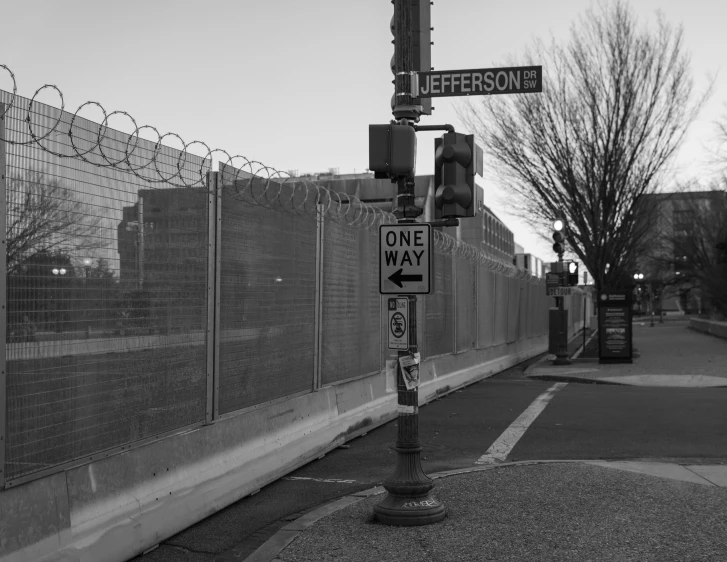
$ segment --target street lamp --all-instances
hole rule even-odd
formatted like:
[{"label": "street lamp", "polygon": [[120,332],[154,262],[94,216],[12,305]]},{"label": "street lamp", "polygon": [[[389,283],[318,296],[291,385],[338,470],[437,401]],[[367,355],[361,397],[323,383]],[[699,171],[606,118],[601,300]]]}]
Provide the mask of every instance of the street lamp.
[{"label": "street lamp", "polygon": [[60,296],[61,292],[60,290],[59,279],[67,273],[66,269],[62,267],[54,267],[51,271],[54,277],[54,282],[56,290],[56,308],[57,312],[56,323],[56,332],[60,333],[62,331],[61,326],[61,309]]},{"label": "street lamp", "polygon": [[[655,309],[654,300],[654,296],[651,281],[648,281],[649,302],[650,314],[650,327],[654,327],[654,307]],[[638,281],[643,281],[644,277],[644,273],[635,273],[633,277]],[[639,303],[641,300],[639,297]]]}]

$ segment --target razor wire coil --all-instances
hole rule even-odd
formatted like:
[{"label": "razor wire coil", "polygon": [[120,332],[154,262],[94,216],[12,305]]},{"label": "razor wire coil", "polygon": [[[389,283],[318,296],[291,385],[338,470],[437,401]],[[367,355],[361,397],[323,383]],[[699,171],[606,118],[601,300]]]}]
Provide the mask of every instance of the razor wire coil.
[{"label": "razor wire coil", "polygon": [[[214,155],[227,157],[226,161],[220,158],[222,173],[222,190],[241,196],[248,196],[253,203],[262,207],[315,217],[320,213],[327,218],[353,228],[360,228],[375,233],[379,225],[397,223],[395,215],[367,203],[352,195],[335,191],[306,178],[293,178],[287,173],[241,155],[232,156],[222,148],[211,149],[205,141],[195,140],[188,143],[175,132],[160,133],[153,125],[139,125],[132,115],[122,110],[107,111],[100,102],[90,100],[81,104],[72,115],[67,133],[71,154],[63,154],[48,147],[42,142],[59,129],[65,109],[65,102],[62,91],[56,85],[46,84],[37,89],[30,100],[24,120],[30,139],[26,141],[5,139],[6,143],[24,146],[33,145],[58,158],[75,158],[98,167],[114,168],[132,174],[144,182],[169,185],[180,188],[207,188],[207,174],[211,169]],[[545,281],[496,257],[484,250],[458,240],[445,232],[434,230],[434,242],[435,250],[483,267],[487,270],[541,285]],[[40,134],[31,117],[37,96],[46,88],[58,92],[61,104],[58,117],[44,134]],[[127,135],[120,157],[114,158],[104,150],[103,143],[110,129],[109,122],[113,116],[126,116],[134,126],[133,132]],[[86,148],[81,148],[82,141],[88,143],[87,139],[79,138],[73,133],[81,110],[88,106],[96,106],[104,116],[95,134],[95,140]],[[182,145],[172,173],[162,171],[159,160],[164,146],[163,140],[174,136]],[[133,164],[141,139],[141,132],[151,130],[157,136],[151,156],[144,162]],[[201,145],[206,152],[190,181],[185,180],[183,172],[188,171],[188,156],[192,145]],[[0,115],[2,119],[15,107],[17,98],[17,82],[14,74],[7,65],[0,65],[9,75],[13,84],[10,101]]]}]

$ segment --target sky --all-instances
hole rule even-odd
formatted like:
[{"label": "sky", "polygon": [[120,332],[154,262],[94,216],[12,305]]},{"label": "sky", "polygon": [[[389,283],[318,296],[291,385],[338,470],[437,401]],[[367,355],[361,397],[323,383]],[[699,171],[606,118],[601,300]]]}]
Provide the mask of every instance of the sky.
[{"label": "sky", "polygon": [[[187,142],[197,140],[280,170],[317,173],[336,167],[340,173],[362,173],[368,166],[368,124],[389,122],[391,115],[392,76],[389,66],[393,51],[389,26],[394,10],[390,0],[210,0],[192,3],[181,0],[129,0],[114,3],[91,0],[28,0],[4,4],[0,26],[0,61],[14,72],[19,95],[30,97],[44,84],[55,84],[63,93],[66,110],[72,112],[89,99],[101,103],[107,111],[122,110],[132,115],[138,124],[154,125],[161,133],[174,132]],[[536,37],[566,43],[572,23],[592,4],[586,0],[436,0],[432,6],[432,65],[436,70],[499,67],[509,57],[519,57]],[[641,23],[654,23],[659,9],[670,24],[684,26],[686,52],[690,53],[696,93],[703,93],[713,79],[713,91],[674,162],[674,180],[695,177],[705,180],[710,173],[709,152],[716,144],[714,121],[727,113],[727,71],[722,60],[727,50],[724,23],[727,19],[727,2],[720,0],[630,0],[632,9]],[[555,259],[549,243],[530,228],[527,221],[508,214],[507,197],[493,176],[485,171],[485,203],[503,219],[525,250],[549,261]],[[459,122],[455,109],[458,98],[436,98],[432,116],[423,116],[420,125],[453,124],[458,132],[471,133]],[[417,174],[433,174],[434,131],[418,133]],[[135,130],[128,119],[118,115],[109,122],[112,127],[128,132]],[[60,99],[52,89],[43,90],[37,100],[59,107]],[[102,113],[91,104],[80,115],[99,122]],[[10,75],[0,67],[0,89],[12,91]],[[170,146],[181,148],[180,142],[168,136]]]}]

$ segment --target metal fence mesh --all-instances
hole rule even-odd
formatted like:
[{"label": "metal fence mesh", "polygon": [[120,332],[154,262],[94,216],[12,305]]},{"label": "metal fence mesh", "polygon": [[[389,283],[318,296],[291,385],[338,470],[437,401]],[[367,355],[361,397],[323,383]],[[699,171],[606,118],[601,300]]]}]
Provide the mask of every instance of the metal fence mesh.
[{"label": "metal fence mesh", "polygon": [[478,273],[477,286],[478,290],[477,301],[477,311],[478,335],[477,348],[483,348],[488,347],[494,344],[495,299],[495,278],[496,274],[482,267],[478,267]]},{"label": "metal fence mesh", "polygon": [[508,299],[507,318],[507,335],[506,342],[509,343],[516,341],[520,330],[520,306],[522,296],[520,292],[519,280],[516,278],[506,278]]},{"label": "metal fence mesh", "polygon": [[505,343],[508,335],[508,323],[509,285],[508,287],[509,278],[502,275],[495,275],[494,306],[495,319],[494,320],[494,330],[493,345],[499,345]]},{"label": "metal fence mesh", "polygon": [[456,273],[456,299],[457,303],[456,326],[456,334],[457,352],[467,351],[476,347],[477,331],[477,292],[476,271],[477,265],[466,260],[458,259],[455,261]]},{"label": "metal fence mesh", "polygon": [[263,207],[256,203],[255,196],[264,190],[263,179],[241,179],[239,171],[221,164],[222,180],[220,323],[219,376],[219,413],[224,414],[312,388],[315,337],[316,221],[309,216],[285,213],[277,209]]},{"label": "metal fence mesh", "polygon": [[323,228],[322,323],[321,372],[321,383],[326,384],[381,370],[380,351],[381,344],[379,283],[378,274],[378,232],[348,227],[343,223],[327,219]]},{"label": "metal fence mesh", "polygon": [[436,250],[433,254],[433,285],[431,294],[425,296],[425,326],[424,331],[425,339],[424,344],[423,357],[430,357],[453,352],[454,302],[452,272],[452,256]]},{"label": "metal fence mesh", "polygon": [[[6,423],[5,481],[32,477],[46,469],[206,420],[210,374],[217,385],[215,414],[227,414],[313,389],[317,358],[323,385],[377,372],[392,353],[386,347],[387,311],[378,292],[378,223],[393,221],[393,217],[348,195],[334,195],[323,187],[263,178],[222,163],[216,192],[202,180],[212,161],[153,142],[131,135],[17,96],[5,118],[7,254]],[[547,303],[542,286],[520,279],[510,267],[437,230],[432,293],[416,300],[424,358],[495,345],[547,332]],[[213,332],[214,303],[207,300],[219,280],[219,333]],[[219,370],[208,372],[215,356],[214,342],[218,343]],[[580,308],[577,302],[571,312],[571,324]],[[0,103],[12,97],[0,90]]]},{"label": "metal fence mesh", "polygon": [[[16,96],[14,106],[5,116],[5,138],[18,144],[6,143],[7,336],[6,340],[7,394],[6,479],[11,479],[198,421],[204,418],[205,358],[206,194],[200,190],[168,190],[116,168],[100,167],[99,149],[112,159],[121,157],[128,149],[128,135],[107,128],[99,145],[99,125],[36,102],[30,108],[32,129],[47,151],[31,140],[26,120],[30,101]],[[138,138],[131,161],[142,165],[159,147]],[[165,146],[157,157],[159,169],[177,174],[177,155]],[[71,155],[68,132],[72,122],[74,142],[85,152],[85,160],[62,156]],[[189,156],[190,165],[202,166],[202,159]],[[10,95],[0,91],[0,102],[9,102]]]}]

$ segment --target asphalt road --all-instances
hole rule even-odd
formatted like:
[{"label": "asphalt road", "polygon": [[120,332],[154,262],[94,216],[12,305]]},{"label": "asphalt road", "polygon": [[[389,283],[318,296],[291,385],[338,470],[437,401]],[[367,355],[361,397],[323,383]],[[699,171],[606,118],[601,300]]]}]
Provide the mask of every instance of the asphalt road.
[{"label": "asphalt road", "polygon": [[[549,402],[507,454],[506,460],[565,459],[645,459],[692,464],[727,463],[727,389],[654,388],[588,384],[562,383]],[[389,476],[395,464],[396,421],[356,439],[266,487],[257,494],[244,499],[169,539],[149,554],[133,559],[145,562],[176,560],[195,562],[243,560],[279,528],[302,513],[332,499],[380,484]],[[531,360],[430,403],[420,409],[420,437],[423,445],[422,465],[426,473],[472,466],[498,438],[535,400],[552,387],[554,383],[525,379],[523,372]]]}]

